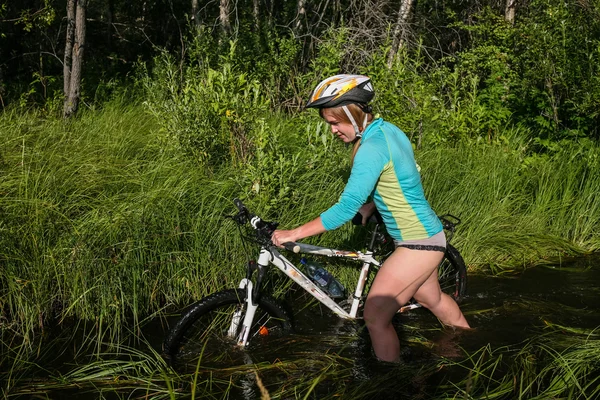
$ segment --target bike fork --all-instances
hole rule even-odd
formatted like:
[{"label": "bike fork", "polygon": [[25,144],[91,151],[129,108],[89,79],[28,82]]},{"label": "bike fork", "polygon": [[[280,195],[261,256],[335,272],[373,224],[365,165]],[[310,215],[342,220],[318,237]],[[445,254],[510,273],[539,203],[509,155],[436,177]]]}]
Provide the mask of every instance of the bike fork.
[{"label": "bike fork", "polygon": [[254,304],[252,300],[252,293],[253,283],[247,279],[243,279],[240,283],[239,288],[246,290],[245,307],[241,307],[235,311],[232,317],[232,321],[228,330],[228,336],[236,339],[237,345],[244,347],[248,341],[249,332],[252,325],[258,304]]},{"label": "bike fork", "polygon": [[[258,301],[255,303],[253,299],[253,282],[249,279],[245,278],[240,281],[239,288],[246,290],[245,306],[235,311],[230,327],[228,331],[228,336],[232,338],[236,338],[237,345],[242,347],[247,345],[250,332],[258,306]],[[262,249],[259,257],[258,264],[264,266],[268,265],[270,257],[270,253],[264,249]]]}]

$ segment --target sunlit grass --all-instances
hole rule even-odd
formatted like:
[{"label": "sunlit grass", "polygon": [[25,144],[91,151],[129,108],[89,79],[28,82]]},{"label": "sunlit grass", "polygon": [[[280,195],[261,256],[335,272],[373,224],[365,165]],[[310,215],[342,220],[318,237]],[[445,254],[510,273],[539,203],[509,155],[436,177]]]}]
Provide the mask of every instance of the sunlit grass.
[{"label": "sunlit grass", "polygon": [[125,345],[113,346],[117,352],[102,352],[91,357],[80,357],[60,372],[55,369],[46,370],[36,365],[23,365],[20,369],[28,373],[13,375],[3,394],[13,396],[67,394],[100,393],[118,398],[140,397],[158,399],[181,398],[205,399],[222,398],[266,398],[266,392],[271,399],[334,399],[339,398],[370,399],[384,394],[399,399],[410,399],[420,397],[432,399],[516,399],[542,399],[553,398],[586,399],[596,398],[600,392],[598,384],[599,336],[596,331],[573,331],[563,326],[549,325],[548,331],[535,335],[520,344],[493,348],[492,344],[451,359],[440,357],[425,357],[419,360],[395,365],[379,363],[368,358],[344,355],[344,342],[350,345],[357,340],[357,336],[337,337],[332,343],[332,351],[308,350],[312,345],[324,350],[329,345],[314,337],[281,339],[281,357],[218,369],[205,367],[200,361],[192,372],[184,373],[171,369],[151,345],[143,340],[135,347]]},{"label": "sunlit grass", "polygon": [[[304,118],[294,123],[292,117],[275,116],[267,123],[273,134],[275,148],[285,153],[261,153],[266,159],[251,161],[246,170],[237,167],[208,170],[199,167],[194,160],[163,147],[156,122],[141,108],[117,100],[99,111],[84,113],[79,120],[66,122],[29,114],[5,113],[0,120],[0,125],[7,134],[1,153],[0,210],[1,245],[0,300],[9,318],[2,326],[11,327],[29,340],[28,334],[40,330],[49,320],[82,319],[96,322],[99,335],[116,343],[122,324],[139,324],[139,319],[173,304],[182,305],[221,288],[237,286],[246,258],[253,248],[244,248],[233,225],[223,218],[233,212],[232,198],[241,197],[260,215],[279,220],[284,229],[312,219],[336,201],[344,185],[348,155],[341,144],[332,142],[324,127]],[[522,268],[544,259],[597,250],[600,207],[597,149],[572,147],[553,155],[530,157],[526,147],[517,140],[499,144],[462,144],[452,147],[427,147],[417,152],[428,197],[438,214],[453,213],[463,220],[453,240],[472,272],[490,266],[496,274]],[[349,225],[311,241],[338,247],[362,248],[365,240]],[[353,285],[356,269],[331,267],[345,285]],[[275,295],[286,292],[288,283],[274,287]],[[269,163],[268,155],[285,157],[275,163]],[[316,154],[322,146],[328,157]],[[306,138],[308,128],[318,133]],[[266,177],[260,168],[271,172]],[[319,139],[322,132],[328,139]]]},{"label": "sunlit grass", "polygon": [[[117,101],[98,111],[83,113],[80,119],[66,122],[38,115],[7,112],[0,117],[3,145],[0,150],[0,325],[3,337],[1,368],[9,390],[22,385],[32,368],[45,377],[27,391],[66,390],[74,384],[117,391],[143,388],[155,398],[172,398],[195,379],[195,398],[210,398],[214,386],[225,393],[242,387],[235,379],[217,378],[218,373],[201,369],[196,376],[183,378],[163,365],[158,354],[122,346],[127,337],[139,337],[145,323],[216,290],[238,286],[248,254],[254,259],[253,247],[244,247],[233,225],[223,217],[233,212],[232,198],[240,197],[259,215],[279,220],[283,228],[294,227],[313,218],[336,201],[345,183],[348,151],[313,121],[276,114],[268,123],[279,159],[253,160],[246,166],[209,170],[163,146],[156,122],[140,107]],[[598,229],[600,217],[598,148],[567,147],[556,153],[533,157],[530,149],[516,140],[498,144],[463,144],[422,148],[416,152],[428,197],[438,214],[453,213],[463,220],[453,240],[472,272],[489,268],[496,274],[512,272],[547,259],[585,253],[599,249]],[[527,396],[567,396],[572,387],[595,396],[591,375],[598,348],[594,334],[568,348],[531,344],[528,355],[518,358],[531,373],[526,379],[515,375],[494,376],[495,371],[504,370],[503,350],[487,348],[469,356],[459,367],[470,370],[468,379],[446,390],[459,398],[477,393],[501,398],[509,391]],[[308,361],[297,359],[254,366],[238,373],[254,383],[255,368],[272,398],[369,398],[371,381],[357,387],[330,383],[352,379],[353,361],[336,354],[322,354],[307,377]],[[78,324],[84,329],[74,352],[78,357],[93,354],[95,358],[58,375],[45,370],[46,334],[52,336],[55,329]],[[310,241],[337,247],[362,248],[365,236],[349,225]],[[348,288],[354,285],[358,270],[346,267],[330,267]],[[290,283],[271,277],[274,296],[288,296]],[[528,369],[531,358],[544,357],[545,363]],[[286,384],[273,383],[269,374],[286,377]],[[580,338],[578,327],[561,329]],[[547,326],[558,326],[547,317]],[[309,130],[317,136],[305,138]],[[380,382],[392,381],[384,375]],[[332,384],[335,390],[324,393]]]}]

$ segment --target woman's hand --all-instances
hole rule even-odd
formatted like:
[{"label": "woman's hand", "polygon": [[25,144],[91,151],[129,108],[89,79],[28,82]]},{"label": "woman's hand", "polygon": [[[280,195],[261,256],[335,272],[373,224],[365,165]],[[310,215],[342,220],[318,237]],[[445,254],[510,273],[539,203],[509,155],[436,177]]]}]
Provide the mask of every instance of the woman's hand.
[{"label": "woman's hand", "polygon": [[295,242],[301,239],[315,235],[325,232],[325,229],[323,225],[320,217],[319,217],[303,225],[292,230],[275,230],[272,235],[271,239],[274,244],[279,247],[283,247],[283,244],[289,242]]},{"label": "woman's hand", "polygon": [[283,247],[283,243],[292,242],[296,242],[300,238],[297,232],[297,228],[292,230],[275,230],[272,235],[271,239],[274,244],[279,247]]},{"label": "woman's hand", "polygon": [[373,201],[368,203],[365,203],[359,210],[359,212],[362,216],[362,225],[365,226],[370,216],[376,211],[376,207]]}]

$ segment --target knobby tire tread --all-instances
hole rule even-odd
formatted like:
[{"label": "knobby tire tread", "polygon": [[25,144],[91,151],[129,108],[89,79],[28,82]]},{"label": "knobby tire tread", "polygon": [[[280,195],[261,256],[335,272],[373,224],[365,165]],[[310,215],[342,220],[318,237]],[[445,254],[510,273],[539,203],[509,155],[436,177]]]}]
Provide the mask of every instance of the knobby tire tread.
[{"label": "knobby tire tread", "polygon": [[455,268],[459,274],[458,295],[452,297],[458,302],[465,296],[467,289],[467,273],[466,266],[462,257],[457,249],[451,245],[447,243],[447,247],[445,257]]}]

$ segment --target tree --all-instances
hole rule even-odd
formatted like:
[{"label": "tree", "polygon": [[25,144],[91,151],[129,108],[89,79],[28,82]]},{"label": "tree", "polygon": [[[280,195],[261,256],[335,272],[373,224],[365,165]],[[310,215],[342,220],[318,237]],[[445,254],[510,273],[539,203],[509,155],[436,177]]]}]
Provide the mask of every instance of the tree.
[{"label": "tree", "polygon": [[506,0],[505,16],[505,20],[510,23],[514,25],[515,16],[516,0]]},{"label": "tree", "polygon": [[296,35],[298,36],[302,33],[303,21],[305,19],[306,15],[306,0],[298,0],[297,3],[297,13],[296,20],[294,25],[294,29],[293,29]]},{"label": "tree", "polygon": [[260,13],[259,0],[253,0],[253,11],[254,23],[257,30],[258,31],[260,31]]},{"label": "tree", "polygon": [[78,108],[81,92],[81,78],[85,45],[86,23],[86,9],[88,0],[68,0],[67,5],[67,26],[65,50],[64,63],[64,94],[65,98],[63,110],[63,115],[66,119],[76,113]]},{"label": "tree", "polygon": [[229,16],[230,14],[230,0],[220,0],[219,14],[219,18],[222,30],[225,35],[228,36],[231,34],[231,24]]},{"label": "tree", "polygon": [[404,45],[407,39],[408,27],[407,27],[415,0],[402,0],[398,15],[397,21],[394,28],[392,39],[392,45],[388,55],[387,64],[390,69],[398,52]]}]

